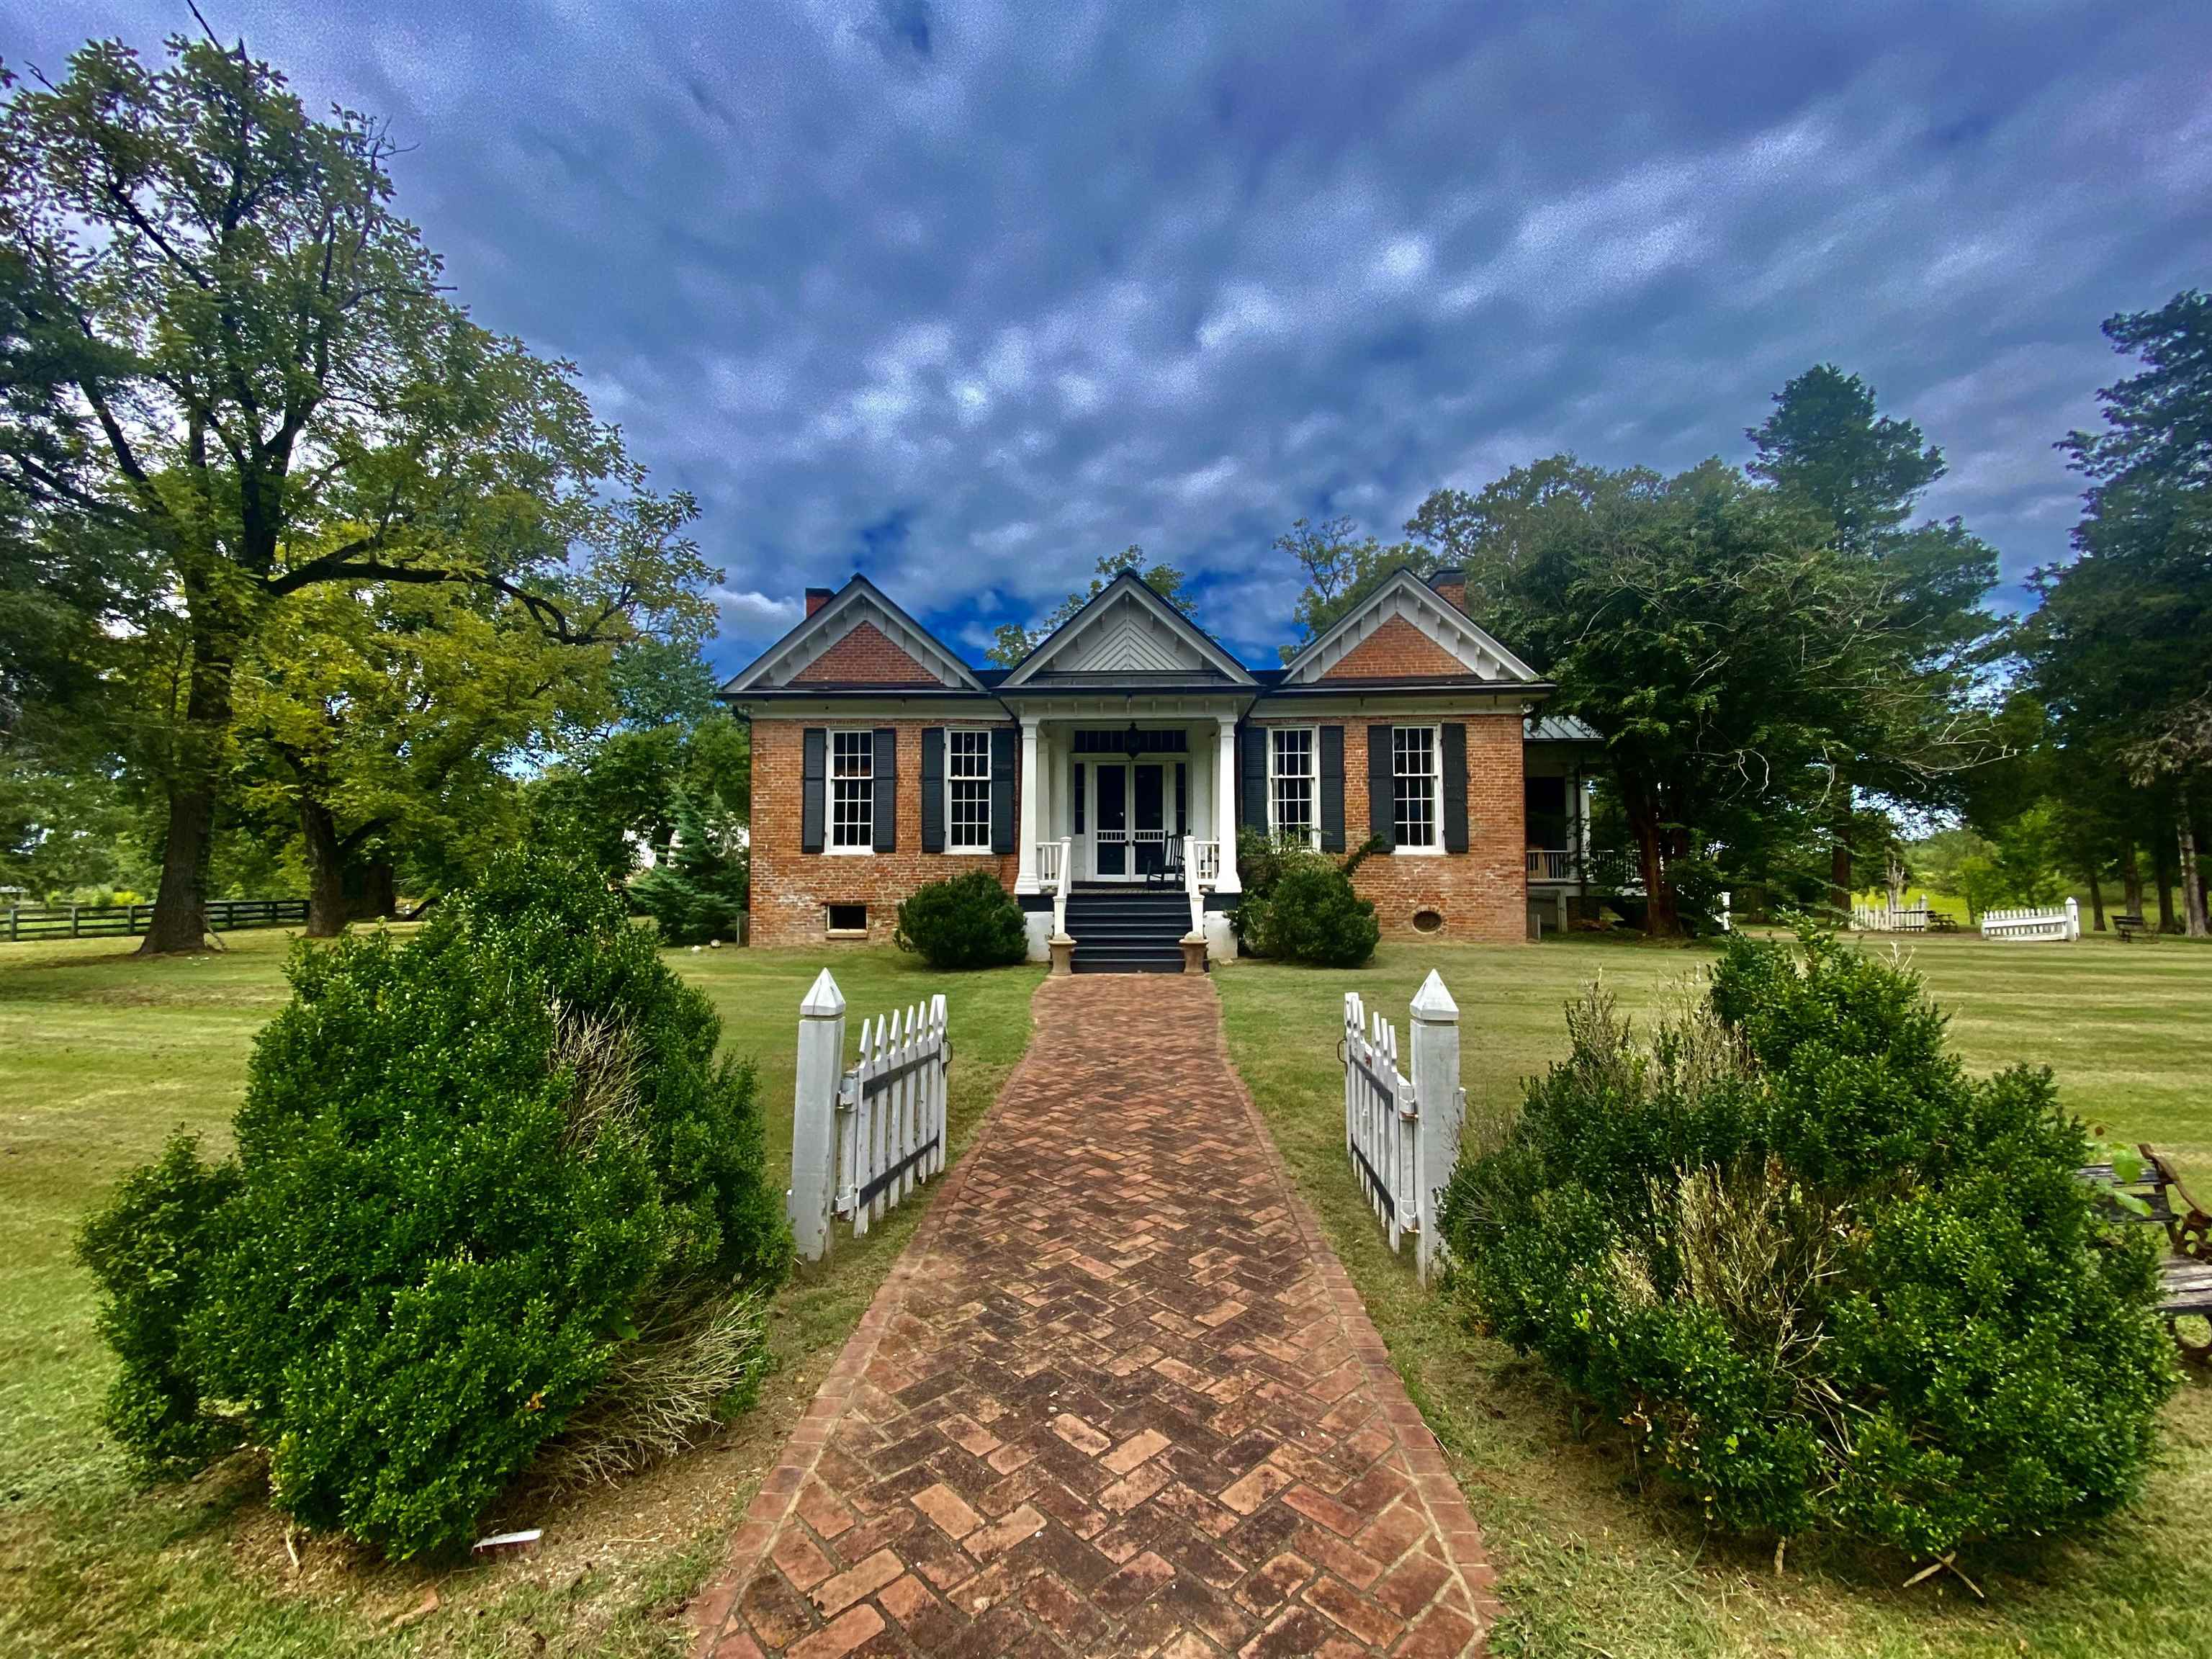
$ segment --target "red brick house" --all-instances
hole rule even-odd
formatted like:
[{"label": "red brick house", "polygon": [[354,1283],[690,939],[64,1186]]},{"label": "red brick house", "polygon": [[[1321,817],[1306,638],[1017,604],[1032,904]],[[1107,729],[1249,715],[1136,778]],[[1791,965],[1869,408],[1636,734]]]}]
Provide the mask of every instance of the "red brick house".
[{"label": "red brick house", "polygon": [[1342,853],[1378,836],[1389,849],[1363,861],[1353,878],[1389,933],[1515,940],[1564,919],[1584,840],[1586,728],[1539,713],[1550,686],[1464,611],[1464,586],[1449,572],[1425,581],[1402,571],[1279,669],[1250,670],[1134,577],[1120,576],[1011,670],[972,668],[860,575],[837,590],[809,589],[805,617],[720,691],[753,732],[752,939],[766,945],[890,937],[898,902],[920,884],[970,869],[988,869],[1030,913],[1032,955],[1042,959],[1055,928],[1073,938],[1078,968],[1177,965],[1180,937],[1198,932],[1214,957],[1232,953],[1238,829],[1302,836],[1325,852]]}]

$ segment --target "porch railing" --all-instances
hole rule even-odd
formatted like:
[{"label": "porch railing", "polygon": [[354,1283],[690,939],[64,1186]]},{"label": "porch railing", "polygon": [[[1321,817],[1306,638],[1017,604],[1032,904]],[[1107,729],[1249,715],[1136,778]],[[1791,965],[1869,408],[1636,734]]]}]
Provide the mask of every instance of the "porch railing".
[{"label": "porch railing", "polygon": [[1037,850],[1038,883],[1054,894],[1053,938],[1065,937],[1066,910],[1072,875],[1071,837],[1040,842]]},{"label": "porch railing", "polygon": [[1530,879],[1547,882],[1565,882],[1573,879],[1574,856],[1571,850],[1530,848],[1526,849],[1526,875]]}]

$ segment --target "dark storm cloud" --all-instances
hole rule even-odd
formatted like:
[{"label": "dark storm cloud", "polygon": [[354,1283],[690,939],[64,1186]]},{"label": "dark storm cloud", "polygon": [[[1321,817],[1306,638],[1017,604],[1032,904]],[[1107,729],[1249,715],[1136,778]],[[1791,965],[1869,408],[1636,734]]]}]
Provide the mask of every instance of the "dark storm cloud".
[{"label": "dark storm cloud", "polygon": [[[406,141],[400,191],[481,319],[570,359],[661,483],[700,495],[702,542],[728,572],[720,659],[738,661],[796,615],[799,588],[863,568],[974,650],[995,621],[1048,605],[1102,554],[1135,540],[1200,578],[1203,620],[1257,659],[1283,632],[1294,585],[1268,543],[1296,515],[1346,511],[1387,536],[1434,484],[1478,485],[1513,464],[1565,447],[1608,465],[1733,458],[1781,381],[1821,359],[1863,373],[1947,450],[1953,471],[1929,499],[1999,545],[2010,578],[2063,553],[2077,490],[2051,447],[2115,373],[2097,322],[2212,278],[2212,41],[2200,4],[1794,7],[1351,4],[1193,9],[840,2],[645,12],[595,3],[494,12],[422,4],[213,8],[311,95],[386,112]],[[49,5],[0,9],[0,52],[52,67],[85,34],[118,32],[149,48],[181,8]]]}]

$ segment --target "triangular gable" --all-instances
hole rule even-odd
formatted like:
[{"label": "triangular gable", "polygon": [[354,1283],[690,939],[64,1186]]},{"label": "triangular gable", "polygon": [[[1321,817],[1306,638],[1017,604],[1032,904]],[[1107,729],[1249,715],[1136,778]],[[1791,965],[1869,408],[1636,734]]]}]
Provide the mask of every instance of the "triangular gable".
[{"label": "triangular gable", "polygon": [[1002,683],[1006,689],[1018,688],[1043,676],[1063,674],[1200,674],[1218,677],[1246,687],[1255,683],[1243,665],[1139,579],[1125,571],[1034,648]]},{"label": "triangular gable", "polygon": [[982,687],[967,665],[866,578],[856,574],[836,593],[723,686],[724,695],[793,685],[932,685],[981,693]]},{"label": "triangular gable", "polygon": [[1469,678],[1490,684],[1540,682],[1534,671],[1442,594],[1404,568],[1388,578],[1376,591],[1303,649],[1285,666],[1285,684],[1310,684],[1326,681],[1382,678]]}]

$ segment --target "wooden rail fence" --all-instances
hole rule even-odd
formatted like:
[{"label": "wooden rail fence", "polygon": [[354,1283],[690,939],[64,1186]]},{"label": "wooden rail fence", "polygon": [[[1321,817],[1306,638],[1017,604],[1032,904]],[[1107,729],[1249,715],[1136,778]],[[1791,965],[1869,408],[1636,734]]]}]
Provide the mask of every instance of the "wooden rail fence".
[{"label": "wooden rail fence", "polygon": [[[145,933],[155,909],[151,904],[96,906],[10,907],[7,912],[7,939],[15,941],[58,939],[137,936]],[[306,923],[308,905],[306,898],[207,900],[206,908],[209,928],[215,933]]]}]

